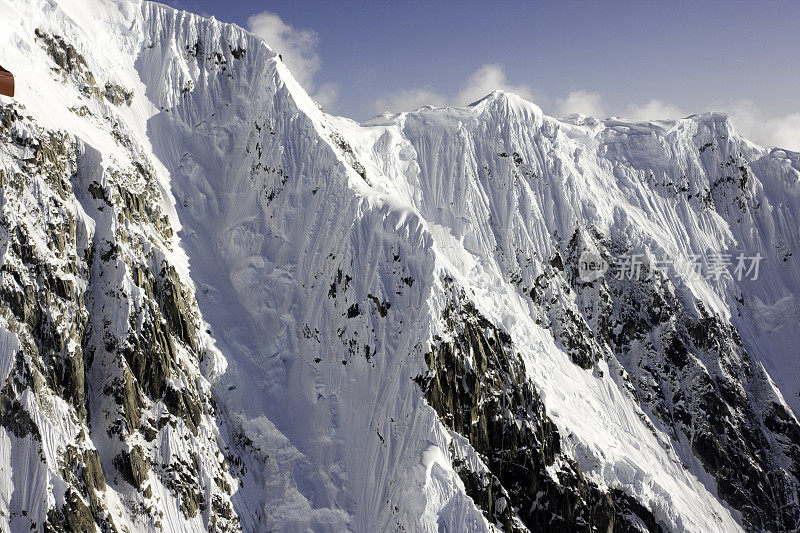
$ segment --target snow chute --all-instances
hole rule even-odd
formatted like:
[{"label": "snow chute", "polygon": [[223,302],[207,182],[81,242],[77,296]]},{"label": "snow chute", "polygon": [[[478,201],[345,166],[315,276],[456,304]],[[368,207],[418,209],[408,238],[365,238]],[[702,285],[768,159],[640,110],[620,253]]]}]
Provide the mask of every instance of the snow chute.
[{"label": "snow chute", "polygon": [[14,77],[11,73],[0,66],[0,94],[7,96],[14,97]]}]

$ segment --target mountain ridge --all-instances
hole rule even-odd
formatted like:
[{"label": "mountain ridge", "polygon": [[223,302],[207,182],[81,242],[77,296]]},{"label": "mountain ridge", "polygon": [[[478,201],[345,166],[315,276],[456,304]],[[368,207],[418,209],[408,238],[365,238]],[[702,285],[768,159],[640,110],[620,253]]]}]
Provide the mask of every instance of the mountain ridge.
[{"label": "mountain ridge", "polygon": [[[385,529],[522,530],[542,525],[531,516],[560,517],[559,530],[791,530],[798,519],[797,365],[792,366],[800,270],[794,264],[800,159],[790,151],[758,147],[736,135],[728,118],[713,114],[680,119],[671,126],[580,118],[575,124],[546,117],[536,105],[499,91],[466,108],[428,108],[359,123],[323,113],[295,81],[274,50],[243,29],[148,2],[94,3],[90,18],[85,3],[16,2],[17,11],[48,14],[16,21],[5,38],[20,49],[7,66],[30,65],[15,102],[3,101],[4,236],[3,349],[3,472],[2,524],[7,528],[171,530],[366,530]],[[644,280],[581,280],[577,270],[582,248],[611,259],[635,251],[649,258],[732,251],[764,254],[762,281],[696,280],[678,274]],[[57,230],[41,226],[39,212],[58,203]],[[30,462],[44,484],[14,485]],[[517,473],[506,470],[507,457],[532,458]],[[475,433],[457,421],[463,411],[478,420]],[[50,334],[44,315],[73,341]],[[52,420],[72,428],[56,438]],[[31,491],[46,505],[33,506],[23,495]],[[496,440],[498,426],[514,440]],[[508,403],[500,415],[492,397]]]}]

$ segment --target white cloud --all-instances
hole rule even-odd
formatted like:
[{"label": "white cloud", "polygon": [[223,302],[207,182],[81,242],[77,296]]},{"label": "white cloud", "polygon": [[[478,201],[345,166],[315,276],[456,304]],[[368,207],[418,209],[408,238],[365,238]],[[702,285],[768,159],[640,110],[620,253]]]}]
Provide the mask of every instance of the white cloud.
[{"label": "white cloud", "polygon": [[557,100],[556,112],[557,116],[565,116],[574,113],[580,113],[598,118],[604,118],[609,116],[618,115],[634,121],[642,121],[662,119],[672,119],[687,116],[688,114],[676,106],[654,98],[643,104],[629,104],[623,109],[613,109],[599,93],[582,90],[578,90],[569,93],[566,98]]},{"label": "white cloud", "polygon": [[315,90],[314,77],[320,66],[321,62],[317,49],[319,40],[317,33],[312,30],[306,30],[298,29],[286,23],[276,14],[267,11],[263,11],[248,18],[248,28],[251,32],[265,40],[270,47],[282,56],[283,61],[289,68],[295,78],[322,107],[333,105],[338,95],[338,85],[330,83],[325,83]]},{"label": "white cloud", "polygon": [[335,105],[339,95],[339,84],[328,82],[320,85],[312,96],[315,101],[324,108],[329,108]]},{"label": "white cloud", "polygon": [[666,103],[659,100],[653,99],[644,104],[629,104],[621,115],[632,120],[641,121],[681,118],[690,115],[674,105]]},{"label": "white cloud", "polygon": [[800,113],[795,113],[779,116],[769,116],[752,101],[747,99],[717,104],[714,108],[730,115],[737,132],[757,143],[768,146],[775,146],[792,150],[800,151]]},{"label": "white cloud", "polygon": [[410,111],[426,105],[439,107],[449,105],[463,106],[471,103],[498,89],[515,93],[527,99],[533,99],[533,91],[526,85],[513,85],[508,83],[504,67],[496,63],[483,65],[470,76],[455,95],[448,96],[427,88],[403,89],[383,96],[375,100],[371,105],[372,112],[379,113],[386,111],[397,112]]},{"label": "white cloud", "polygon": [[[769,116],[753,101],[746,99],[717,103],[705,107],[705,109],[720,111],[729,114],[739,135],[766,146],[773,146],[800,151],[800,113],[794,113],[778,116]],[[611,109],[599,93],[580,90],[569,93],[566,98],[557,101],[556,112],[561,116],[576,112],[598,117],[617,115],[636,121],[679,118],[689,116],[688,112],[675,105],[656,99],[652,99],[643,104],[632,103],[621,109]]]},{"label": "white cloud", "polygon": [[464,105],[469,104],[485,96],[495,90],[505,90],[517,94],[523,98],[532,99],[533,94],[529,86],[523,85],[512,85],[508,83],[504,67],[497,63],[483,65],[469,77],[467,81],[459,92],[453,99],[454,105]]},{"label": "white cloud", "polygon": [[602,118],[606,116],[606,106],[600,94],[583,90],[577,90],[569,93],[566,98],[557,100],[557,116],[565,116],[574,113],[580,113],[591,116]]},{"label": "white cloud", "polygon": [[443,95],[428,89],[423,88],[419,89],[405,89],[388,94],[374,101],[371,106],[373,112],[377,113],[381,113],[385,111],[397,112],[410,111],[426,105],[439,106],[443,106],[447,105],[447,98]]},{"label": "white cloud", "polygon": [[[414,110],[425,105],[441,106],[450,105],[467,105],[497,89],[501,89],[516,93],[525,98],[531,99],[533,92],[528,85],[509,85],[503,65],[493,63],[482,66],[470,76],[455,95],[450,96],[425,88],[399,90],[377,99],[370,106],[375,113],[386,111],[398,112]],[[773,146],[800,151],[800,113],[793,113],[780,116],[769,116],[752,101],[744,99],[738,101],[718,103],[704,108],[718,110],[729,114],[737,130],[742,136],[762,145]],[[580,113],[599,118],[610,116],[620,116],[636,121],[683,118],[691,114],[678,106],[654,98],[641,104],[633,103],[623,107],[615,107],[608,104],[600,93],[583,90],[577,90],[569,93],[566,97],[555,101],[554,112],[557,116],[565,116],[572,113]]]},{"label": "white cloud", "polygon": [[290,69],[295,78],[305,87],[310,85],[316,72],[320,65],[320,60],[316,51],[318,40],[316,32],[309,30],[299,30],[284,22],[278,15],[267,11],[249,17],[248,22],[249,30],[265,40],[269,46],[282,55],[283,60]]}]

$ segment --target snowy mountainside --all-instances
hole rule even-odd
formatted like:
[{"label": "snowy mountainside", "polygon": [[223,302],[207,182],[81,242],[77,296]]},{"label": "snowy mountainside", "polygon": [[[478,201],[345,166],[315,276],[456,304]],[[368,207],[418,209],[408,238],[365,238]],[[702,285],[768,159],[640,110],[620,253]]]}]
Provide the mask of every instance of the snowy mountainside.
[{"label": "snowy mountainside", "polygon": [[[19,73],[17,98],[2,98],[0,165],[3,258],[0,282],[0,530],[483,531],[792,531],[800,525],[800,362],[800,269],[797,265],[800,154],[755,146],[736,134],[728,118],[714,113],[646,124],[573,115],[557,121],[515,95],[498,91],[465,108],[428,108],[360,123],[322,113],[267,44],[240,28],[149,2],[0,0],[4,66]],[[763,255],[756,280],[653,272],[653,260],[722,254]],[[584,280],[578,273],[586,249],[609,261],[636,253],[649,276]]]}]

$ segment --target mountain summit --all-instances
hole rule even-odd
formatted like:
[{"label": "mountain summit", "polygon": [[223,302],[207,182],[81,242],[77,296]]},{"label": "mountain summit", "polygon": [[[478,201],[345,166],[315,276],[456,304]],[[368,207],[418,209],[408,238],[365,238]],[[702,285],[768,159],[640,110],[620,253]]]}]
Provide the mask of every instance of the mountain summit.
[{"label": "mountain summit", "polygon": [[358,123],[320,111],[268,44],[238,27],[148,2],[0,0],[3,64],[16,75],[16,98],[0,97],[0,531],[793,531],[800,525],[800,300],[800,153],[759,147],[737,135],[727,117],[711,114],[644,123],[574,116],[558,121],[516,95],[498,91],[465,108],[426,108]]}]

